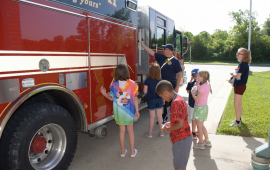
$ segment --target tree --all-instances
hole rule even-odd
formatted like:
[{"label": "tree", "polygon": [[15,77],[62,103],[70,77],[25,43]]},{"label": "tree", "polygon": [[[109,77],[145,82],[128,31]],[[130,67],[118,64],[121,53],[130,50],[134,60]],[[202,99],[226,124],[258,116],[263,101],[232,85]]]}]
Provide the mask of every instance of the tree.
[{"label": "tree", "polygon": [[265,35],[270,36],[270,18],[267,18],[267,19],[263,25],[262,33]]},{"label": "tree", "polygon": [[[237,49],[241,47],[248,48],[249,25],[249,11],[247,10],[244,11],[240,10],[237,12],[230,12],[229,14],[232,18],[232,19],[236,24],[230,32],[228,39],[230,39],[230,43],[232,43],[231,49],[230,53],[232,54],[237,52]],[[258,27],[258,22],[256,22],[256,12],[254,12],[253,14],[252,12],[251,29],[251,50],[253,55],[253,60],[255,60],[261,57],[262,57],[261,54],[260,50],[259,45],[261,42],[261,33],[259,25]],[[232,56],[234,55],[229,55]]]},{"label": "tree", "polygon": [[212,47],[213,53],[215,53],[219,54],[223,53],[226,48],[226,44],[225,43],[228,37],[228,33],[227,31],[223,31],[219,29],[215,30],[215,31],[212,36]]}]

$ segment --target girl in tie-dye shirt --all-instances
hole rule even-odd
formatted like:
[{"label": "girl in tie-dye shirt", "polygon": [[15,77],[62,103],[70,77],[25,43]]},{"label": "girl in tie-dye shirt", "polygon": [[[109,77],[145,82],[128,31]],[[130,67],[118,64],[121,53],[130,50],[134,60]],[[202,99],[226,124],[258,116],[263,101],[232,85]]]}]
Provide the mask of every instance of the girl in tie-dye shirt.
[{"label": "girl in tie-dye shirt", "polygon": [[125,156],[127,152],[127,150],[124,145],[125,139],[124,140],[125,134],[125,128],[127,125],[128,136],[129,134],[130,147],[131,157],[135,157],[137,153],[137,151],[134,147],[134,140],[133,121],[134,115],[136,115],[138,119],[140,115],[138,111],[138,103],[137,99],[138,91],[138,87],[136,83],[130,79],[129,80],[130,75],[128,69],[126,65],[122,64],[118,65],[115,71],[114,81],[110,87],[111,92],[107,95],[105,87],[101,87],[100,92],[108,99],[112,101],[113,101],[113,106],[114,118],[116,122],[117,125],[119,125],[119,137],[121,148],[121,157]]}]

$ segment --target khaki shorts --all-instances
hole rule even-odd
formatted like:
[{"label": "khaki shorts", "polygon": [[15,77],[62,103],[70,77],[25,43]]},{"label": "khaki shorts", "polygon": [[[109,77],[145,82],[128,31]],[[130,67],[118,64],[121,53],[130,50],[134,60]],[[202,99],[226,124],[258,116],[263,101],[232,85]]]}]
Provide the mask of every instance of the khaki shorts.
[{"label": "khaki shorts", "polygon": [[194,114],[193,119],[195,119],[199,121],[206,121],[208,116],[208,106],[207,104],[205,105],[199,106],[195,105],[194,110]]}]

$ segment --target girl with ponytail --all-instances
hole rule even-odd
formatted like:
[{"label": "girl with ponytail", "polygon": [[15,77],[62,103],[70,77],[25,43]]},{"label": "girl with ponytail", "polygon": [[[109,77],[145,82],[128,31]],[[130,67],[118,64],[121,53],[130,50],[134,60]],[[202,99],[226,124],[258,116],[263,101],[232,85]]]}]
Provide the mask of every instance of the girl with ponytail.
[{"label": "girl with ponytail", "polygon": [[242,109],[243,111],[241,100],[242,102],[242,97],[245,91],[249,73],[249,63],[251,63],[251,51],[246,49],[247,48],[239,48],[237,54],[236,52],[236,57],[240,63],[239,62],[238,68],[238,72],[235,74],[231,73],[231,74],[235,79],[234,84],[233,82],[234,90],[234,103],[236,118],[230,125],[232,128],[233,126],[240,127],[241,125],[241,121]]},{"label": "girl with ponytail", "polygon": [[[197,89],[195,88],[192,89],[192,97],[194,98],[195,102],[194,112],[193,119],[197,120],[196,121],[198,132],[198,137],[199,141],[193,147],[197,149],[203,150],[205,149],[205,145],[208,146],[212,146],[211,142],[209,140],[208,134],[206,129],[204,125],[204,121],[206,121],[208,116],[208,107],[207,103],[209,92],[213,93],[210,85],[210,75],[208,71],[202,70],[204,71],[199,71],[198,75],[197,84]],[[195,91],[197,91],[197,96],[194,95]],[[205,138],[205,140],[203,140],[203,135]]]}]

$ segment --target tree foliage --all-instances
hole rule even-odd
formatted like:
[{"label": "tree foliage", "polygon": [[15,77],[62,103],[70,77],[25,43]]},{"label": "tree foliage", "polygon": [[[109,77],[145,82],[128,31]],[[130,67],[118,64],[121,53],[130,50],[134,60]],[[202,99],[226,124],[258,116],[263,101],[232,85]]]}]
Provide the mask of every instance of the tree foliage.
[{"label": "tree foliage", "polygon": [[[248,48],[249,30],[249,11],[247,10],[244,11],[240,10],[236,12],[230,12],[229,15],[235,24],[231,30],[227,32],[227,31],[217,29],[211,36],[207,31],[203,31],[197,35],[194,36],[191,32],[184,32],[184,36],[185,35],[189,36],[189,40],[193,42],[192,51],[192,59],[198,60],[227,61],[231,60],[234,61],[236,60],[235,54],[240,47]],[[267,61],[270,62],[270,18],[267,19],[261,29],[256,21],[256,12],[252,12],[251,29],[251,43],[252,61],[259,62],[263,62]]]}]

